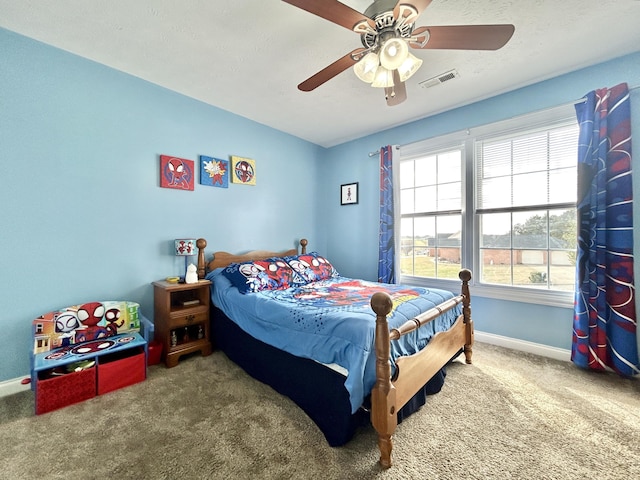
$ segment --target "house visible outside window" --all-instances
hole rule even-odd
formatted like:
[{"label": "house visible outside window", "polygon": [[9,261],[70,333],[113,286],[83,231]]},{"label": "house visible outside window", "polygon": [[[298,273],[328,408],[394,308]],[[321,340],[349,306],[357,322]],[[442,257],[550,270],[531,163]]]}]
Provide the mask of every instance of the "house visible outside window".
[{"label": "house visible outside window", "polygon": [[571,105],[425,141],[400,148],[400,253],[402,282],[451,288],[461,267],[472,269],[474,278],[474,290],[487,296],[554,305],[571,303],[575,281],[577,162],[578,126]]}]

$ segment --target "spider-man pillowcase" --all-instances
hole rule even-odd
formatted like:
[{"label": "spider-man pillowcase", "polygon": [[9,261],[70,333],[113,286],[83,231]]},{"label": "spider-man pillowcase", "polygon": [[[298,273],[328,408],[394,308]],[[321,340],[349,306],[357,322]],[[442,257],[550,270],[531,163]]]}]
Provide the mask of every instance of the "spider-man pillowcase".
[{"label": "spider-man pillowcase", "polygon": [[310,252],[312,253],[285,257],[284,258],[294,271],[308,283],[327,279],[339,275],[333,265],[324,257],[315,252]]},{"label": "spider-man pillowcase", "polygon": [[282,258],[271,258],[266,260],[238,263],[234,263],[225,268],[222,272],[241,293],[253,293],[265,290],[285,289],[304,282]]}]

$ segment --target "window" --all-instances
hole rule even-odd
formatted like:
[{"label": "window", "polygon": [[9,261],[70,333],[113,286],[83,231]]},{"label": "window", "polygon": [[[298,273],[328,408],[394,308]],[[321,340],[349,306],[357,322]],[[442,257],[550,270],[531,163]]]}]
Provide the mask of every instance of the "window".
[{"label": "window", "polygon": [[399,176],[401,222],[400,269],[402,281],[450,288],[462,266],[473,270],[475,287],[489,296],[556,305],[572,301],[575,269],[578,125],[572,105],[400,147]]},{"label": "window", "polygon": [[462,198],[462,163],[463,149],[455,148],[403,161],[400,165],[401,245],[401,274],[424,277],[456,279],[461,266]]},{"label": "window", "polygon": [[476,141],[476,210],[479,233],[479,282],[484,283],[574,291],[575,249],[577,234],[576,214],[578,125],[574,123],[539,130],[520,132],[503,137],[492,137]]}]

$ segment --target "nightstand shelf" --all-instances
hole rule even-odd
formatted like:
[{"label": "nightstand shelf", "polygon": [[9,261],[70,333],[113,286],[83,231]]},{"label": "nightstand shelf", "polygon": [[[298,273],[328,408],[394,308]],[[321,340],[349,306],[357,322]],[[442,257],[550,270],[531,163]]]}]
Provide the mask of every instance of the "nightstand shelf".
[{"label": "nightstand shelf", "polygon": [[209,299],[211,282],[207,280],[200,280],[196,283],[190,284],[172,283],[161,281],[154,282],[155,339],[163,344],[165,364],[168,368],[176,366],[181,356],[199,351],[204,356],[211,354],[212,350],[209,329]]}]

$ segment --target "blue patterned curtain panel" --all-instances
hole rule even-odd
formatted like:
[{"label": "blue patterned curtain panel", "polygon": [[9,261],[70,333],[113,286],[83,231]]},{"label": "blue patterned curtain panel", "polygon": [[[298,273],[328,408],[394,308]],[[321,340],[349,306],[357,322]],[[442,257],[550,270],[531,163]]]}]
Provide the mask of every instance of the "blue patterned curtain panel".
[{"label": "blue patterned curtain panel", "polygon": [[379,242],[378,281],[391,284],[396,282],[394,230],[394,218],[393,177],[392,160],[393,150],[391,146],[386,146],[381,148],[380,153],[380,209]]},{"label": "blue patterned curtain panel", "polygon": [[631,136],[629,90],[625,83],[609,89],[601,89],[587,93],[585,102],[575,105],[580,128],[578,163],[578,207],[579,233],[576,266],[576,281],[572,349],[572,361],[579,367],[600,370],[610,367],[621,375],[630,376],[640,373],[636,335],[637,330],[633,266],[633,214]]}]

